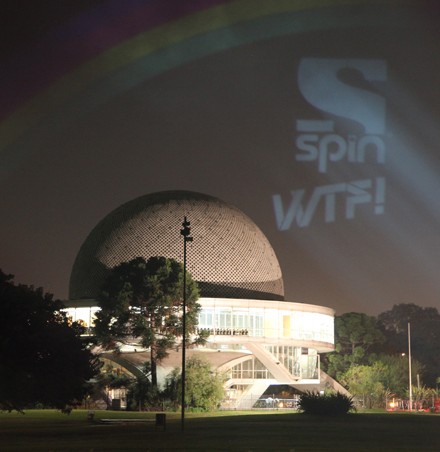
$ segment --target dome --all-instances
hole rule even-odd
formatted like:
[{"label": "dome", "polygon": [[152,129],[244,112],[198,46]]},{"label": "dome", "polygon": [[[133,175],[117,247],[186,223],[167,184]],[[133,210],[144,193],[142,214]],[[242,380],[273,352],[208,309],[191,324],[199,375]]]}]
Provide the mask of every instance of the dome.
[{"label": "dome", "polygon": [[141,256],[147,259],[154,256],[163,256],[183,262],[183,238],[180,232],[185,215],[191,224],[192,242],[187,242],[187,270],[198,283],[202,297],[229,298],[246,298],[276,300],[285,300],[281,270],[275,252],[266,237],[253,221],[237,208],[209,195],[185,191],[167,191],[142,196],[124,204],[109,214],[94,228],[81,247],[74,263],[70,279],[69,296],[71,300],[96,298],[104,280],[111,269],[122,262]]}]

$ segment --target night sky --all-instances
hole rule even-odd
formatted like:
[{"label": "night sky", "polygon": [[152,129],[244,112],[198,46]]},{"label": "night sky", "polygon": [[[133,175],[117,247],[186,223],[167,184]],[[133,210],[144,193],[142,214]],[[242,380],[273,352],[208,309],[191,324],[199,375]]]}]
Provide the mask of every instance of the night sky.
[{"label": "night sky", "polygon": [[[0,269],[15,276],[17,282],[41,286],[59,298],[66,299],[71,268],[80,246],[97,223],[119,205],[145,194],[166,190],[191,190],[215,196],[240,208],[261,228],[275,249],[283,272],[287,300],[328,306],[340,313],[354,311],[377,315],[402,302],[440,308],[440,74],[440,10],[436,2],[392,2],[393,7],[384,7],[382,2],[329,2],[205,0],[183,2],[175,0],[5,2],[1,13],[0,128]],[[198,231],[192,230],[195,248]]]}]

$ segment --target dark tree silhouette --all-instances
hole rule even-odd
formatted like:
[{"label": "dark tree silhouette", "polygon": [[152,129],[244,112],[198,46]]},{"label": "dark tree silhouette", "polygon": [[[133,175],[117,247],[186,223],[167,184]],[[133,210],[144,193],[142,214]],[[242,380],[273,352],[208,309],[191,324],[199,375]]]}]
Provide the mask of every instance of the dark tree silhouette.
[{"label": "dark tree silhouette", "polygon": [[80,337],[81,327],[76,324],[72,324],[62,311],[63,305],[41,289],[13,283],[13,276],[4,274],[0,269],[0,357],[0,409],[10,410],[22,410],[37,403],[62,409],[66,406],[82,399],[87,391],[87,383],[98,371],[97,361]]},{"label": "dark tree silhouette", "polygon": [[395,304],[392,309],[379,315],[378,319],[387,338],[388,353],[393,354],[399,354],[408,350],[408,322],[411,326],[411,340],[412,358],[420,362],[424,366],[423,379],[423,383],[431,387],[435,387],[437,378],[440,377],[440,314],[436,308],[428,307],[424,308],[413,304]]},{"label": "dark tree silhouette", "polygon": [[352,365],[365,365],[370,363],[376,356],[375,352],[380,349],[381,344],[385,341],[385,337],[380,329],[376,318],[363,313],[349,312],[335,318],[335,352],[323,357],[323,363],[327,371],[331,376],[339,379]]}]

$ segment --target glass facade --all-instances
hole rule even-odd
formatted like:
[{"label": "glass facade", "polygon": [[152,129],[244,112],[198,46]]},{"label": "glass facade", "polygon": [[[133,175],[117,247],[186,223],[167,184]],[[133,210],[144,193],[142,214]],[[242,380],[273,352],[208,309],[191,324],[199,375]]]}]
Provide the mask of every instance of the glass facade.
[{"label": "glass facade", "polygon": [[275,345],[273,346],[265,346],[266,350],[274,356],[281,363],[282,363],[291,374],[302,379],[319,379],[319,356],[316,350],[302,347],[297,347],[282,345]]},{"label": "glass facade", "polygon": [[304,341],[316,341],[334,344],[334,316],[318,312],[296,311],[291,309],[269,308],[261,308],[247,307],[249,308],[234,307],[232,301],[230,306],[208,307],[203,306],[199,317],[199,328],[210,330],[211,334],[220,335],[234,335],[245,334],[253,337],[282,338]]},{"label": "glass facade", "polygon": [[73,322],[78,322],[86,328],[86,334],[92,334],[92,329],[94,325],[95,318],[96,312],[100,309],[95,306],[89,307],[71,307],[64,309],[68,317]]},{"label": "glass facade", "polygon": [[[253,300],[219,299],[203,299],[198,300],[202,307],[198,321],[198,328],[203,329],[208,329],[212,335],[244,335],[257,338],[267,338],[269,343],[273,339],[280,340],[313,341],[325,343],[332,347],[334,343],[334,314],[305,309],[303,304],[284,302],[272,302],[273,307],[268,306],[268,302],[263,302],[259,300]],[[80,320],[88,327],[93,327],[93,323],[98,306],[88,306],[86,307],[70,307],[65,310],[74,322]],[[262,303],[266,307],[258,307]]]},{"label": "glass facade", "polygon": [[[284,346],[266,346],[266,350],[282,363],[292,375],[302,380],[315,380],[319,379],[319,356],[314,349],[305,349],[300,347]],[[254,356],[250,356],[249,359],[241,362],[232,367],[227,373],[227,377],[233,379],[275,379],[268,369]]]},{"label": "glass facade", "polygon": [[[331,351],[334,343],[334,312],[325,308],[288,302],[265,302],[250,300],[211,300],[206,303],[201,303],[202,307],[199,317],[199,328],[208,330],[212,336],[208,339],[207,348],[216,348],[220,350],[239,350],[246,351],[246,344],[255,356],[232,367],[229,373],[231,379],[276,379],[267,368],[271,363],[282,364],[291,376],[300,380],[319,380],[319,352]],[[270,357],[267,362],[258,351],[261,346]],[[259,344],[257,348],[249,346],[253,343]],[[263,365],[259,358],[268,365]]]},{"label": "glass facade", "polygon": [[231,368],[228,374],[228,378],[237,379],[272,379],[274,378],[270,373],[259,360],[252,356],[247,360],[243,361],[236,365]]},{"label": "glass facade", "polygon": [[264,336],[264,311],[260,309],[238,310],[232,308],[221,308],[217,309],[211,308],[203,308],[199,316],[199,322],[198,327],[210,330],[211,334],[230,335],[248,335],[258,337]]}]

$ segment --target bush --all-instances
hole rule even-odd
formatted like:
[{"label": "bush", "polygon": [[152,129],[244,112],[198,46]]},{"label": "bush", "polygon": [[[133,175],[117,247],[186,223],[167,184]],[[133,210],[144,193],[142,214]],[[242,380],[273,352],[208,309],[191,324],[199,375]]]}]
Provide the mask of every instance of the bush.
[{"label": "bush", "polygon": [[299,403],[299,410],[306,414],[323,415],[335,416],[338,415],[344,415],[351,411],[355,411],[355,406],[352,397],[341,393],[340,392],[322,395],[315,392],[306,392],[300,396]]},{"label": "bush", "polygon": [[[213,372],[210,364],[196,357],[188,358],[186,367],[185,402],[188,411],[197,412],[211,411],[218,408],[224,396],[223,384],[224,380],[223,375]],[[162,394],[170,402],[174,402],[176,410],[181,400],[181,374],[180,369],[176,368],[167,376],[165,388]]]}]

